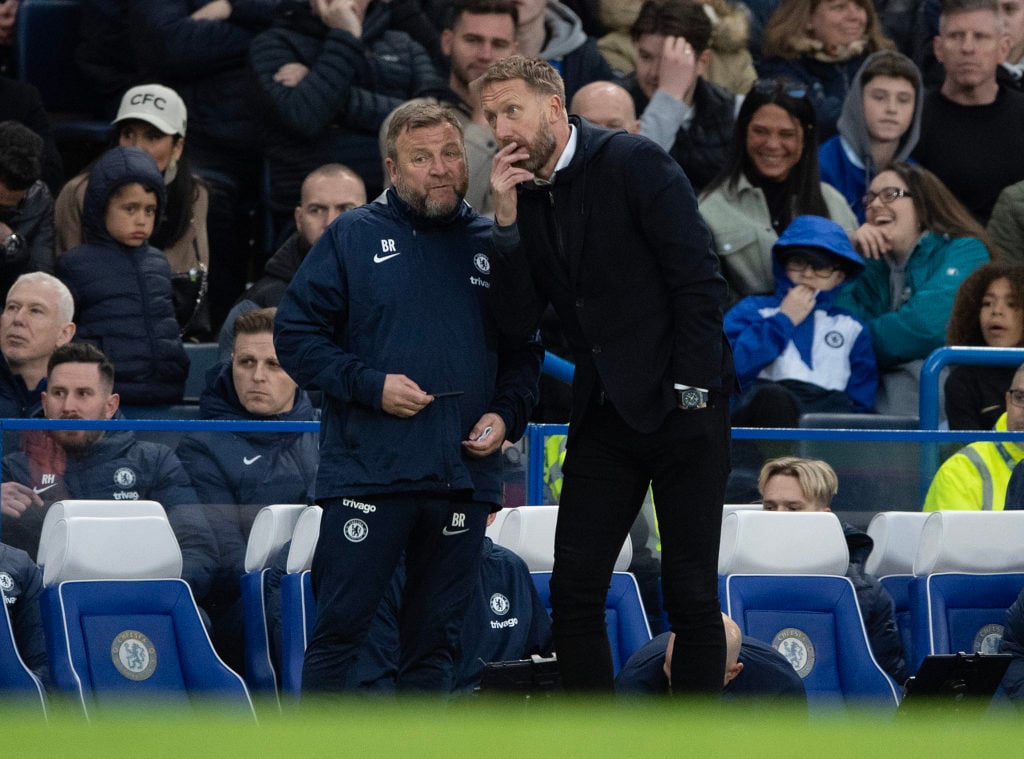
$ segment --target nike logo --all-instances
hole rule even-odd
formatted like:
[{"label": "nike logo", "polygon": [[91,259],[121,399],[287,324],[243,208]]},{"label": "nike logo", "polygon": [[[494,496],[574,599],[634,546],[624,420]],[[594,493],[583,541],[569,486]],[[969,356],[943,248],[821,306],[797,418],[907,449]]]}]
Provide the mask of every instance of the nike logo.
[{"label": "nike logo", "polygon": [[374,263],[381,263],[402,254],[399,252],[386,255],[375,254],[373,258]]},{"label": "nike logo", "polygon": [[262,455],[257,455],[251,458],[247,457],[243,457],[243,463],[247,466],[252,464],[262,457]]},{"label": "nike logo", "polygon": [[33,488],[33,492],[36,494],[42,493],[50,489],[56,485],[56,483],[55,483],[42,487],[37,487]]},{"label": "nike logo", "polygon": [[452,536],[464,533],[469,531],[469,528],[462,529],[458,530],[450,530],[446,525],[441,532],[445,536]]}]

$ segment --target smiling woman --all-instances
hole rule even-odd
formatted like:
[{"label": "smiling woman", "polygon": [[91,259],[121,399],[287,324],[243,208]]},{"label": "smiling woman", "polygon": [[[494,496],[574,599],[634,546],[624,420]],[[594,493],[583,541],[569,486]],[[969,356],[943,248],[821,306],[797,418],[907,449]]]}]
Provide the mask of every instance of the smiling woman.
[{"label": "smiling woman", "polygon": [[[933,350],[944,344],[947,323],[958,287],[972,271],[988,261],[994,249],[985,231],[934,174],[915,164],[895,162],[875,177],[865,198],[867,222],[856,231],[856,244],[868,261],[865,271],[852,288],[840,296],[840,304],[868,324],[879,368],[889,372],[882,375],[883,393],[879,398],[880,413],[917,413],[916,379],[920,362]],[[896,388],[896,378],[901,375],[907,379]]]},{"label": "smiling woman", "polygon": [[723,273],[729,283],[734,301],[739,296],[771,293],[776,289],[771,260],[771,248],[795,216],[809,214],[831,218],[852,235],[857,221],[842,195],[830,186],[819,182],[813,106],[802,86],[775,80],[759,80],[747,95],[739,112],[733,139],[726,165],[701,196],[700,211],[711,230]]}]

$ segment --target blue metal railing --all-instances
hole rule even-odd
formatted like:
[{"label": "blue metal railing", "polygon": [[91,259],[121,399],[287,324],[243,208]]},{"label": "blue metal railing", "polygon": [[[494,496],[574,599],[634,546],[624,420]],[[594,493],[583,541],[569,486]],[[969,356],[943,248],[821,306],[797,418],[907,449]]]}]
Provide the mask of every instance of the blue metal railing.
[{"label": "blue metal railing", "polygon": [[[1018,365],[1024,362],[1024,349],[1006,348],[944,347],[933,352],[924,363],[921,374],[920,413],[920,430],[852,429],[737,428],[731,431],[735,440],[865,441],[882,442],[931,443],[922,447],[921,469],[922,497],[938,466],[938,442],[1014,441],[1024,445],[1024,433],[957,431],[939,431],[939,376],[943,368],[950,364],[991,365]],[[124,419],[100,421],[90,420],[0,419],[0,430],[97,430],[257,432],[297,433],[319,431],[319,422]],[[569,428],[567,424],[530,424],[526,433],[528,457],[527,503],[543,503],[545,488],[545,438],[551,435],[566,435]],[[571,384],[574,371],[574,364],[546,352],[543,372]],[[0,440],[0,458],[4,454]]]}]

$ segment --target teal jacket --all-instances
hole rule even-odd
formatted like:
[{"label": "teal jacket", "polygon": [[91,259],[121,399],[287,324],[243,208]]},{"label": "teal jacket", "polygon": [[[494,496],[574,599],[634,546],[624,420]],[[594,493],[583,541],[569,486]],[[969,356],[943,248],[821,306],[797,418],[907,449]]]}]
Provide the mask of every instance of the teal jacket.
[{"label": "teal jacket", "polygon": [[902,305],[895,311],[891,310],[889,262],[882,260],[867,260],[865,270],[850,287],[843,290],[836,299],[836,305],[851,312],[869,326],[878,367],[883,368],[926,357],[935,349],[945,344],[946,327],[958,287],[972,271],[989,260],[989,252],[982,242],[972,237],[953,239],[927,232],[921,239],[908,260]]}]

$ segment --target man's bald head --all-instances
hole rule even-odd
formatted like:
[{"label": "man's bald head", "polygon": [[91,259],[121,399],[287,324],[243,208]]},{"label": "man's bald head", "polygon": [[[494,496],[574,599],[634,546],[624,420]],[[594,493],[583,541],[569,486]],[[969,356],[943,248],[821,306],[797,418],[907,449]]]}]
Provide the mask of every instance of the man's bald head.
[{"label": "man's bald head", "polygon": [[639,132],[640,125],[636,115],[635,108],[632,98],[624,88],[612,82],[604,81],[597,81],[588,84],[578,90],[570,105],[570,113],[576,114],[600,126],[610,129],[622,129],[634,134]]}]

